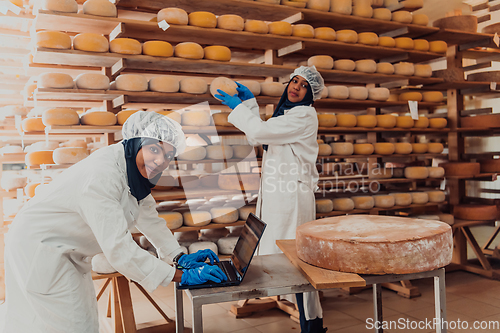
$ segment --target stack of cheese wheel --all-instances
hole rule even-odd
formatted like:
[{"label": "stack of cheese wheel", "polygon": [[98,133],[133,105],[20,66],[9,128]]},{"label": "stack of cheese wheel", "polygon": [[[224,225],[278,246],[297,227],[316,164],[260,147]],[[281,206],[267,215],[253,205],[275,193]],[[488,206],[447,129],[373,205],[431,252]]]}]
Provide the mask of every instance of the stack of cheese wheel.
[{"label": "stack of cheese wheel", "polygon": [[333,210],[338,211],[349,211],[354,209],[354,201],[350,198],[334,198],[336,199],[332,199],[333,209]]},{"label": "stack of cheese wheel", "polygon": [[211,222],[212,218],[210,212],[206,211],[191,211],[187,212],[183,212],[183,221],[184,225],[194,227],[198,227],[207,225]]}]

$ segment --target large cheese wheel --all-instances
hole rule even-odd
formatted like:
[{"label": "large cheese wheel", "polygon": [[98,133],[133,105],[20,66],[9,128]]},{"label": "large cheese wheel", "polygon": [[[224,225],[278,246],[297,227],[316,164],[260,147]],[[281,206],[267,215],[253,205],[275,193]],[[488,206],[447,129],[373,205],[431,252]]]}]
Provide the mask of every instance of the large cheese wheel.
[{"label": "large cheese wheel", "polygon": [[424,116],[420,116],[417,121],[416,119],[413,126],[416,128],[427,128],[429,125],[429,118],[428,118]]},{"label": "large cheese wheel", "polygon": [[109,43],[107,38],[100,34],[94,33],[80,33],[73,38],[73,49],[78,50],[92,52],[108,52],[109,48]]},{"label": "large cheese wheel", "polygon": [[148,88],[148,81],[146,77],[142,75],[138,74],[120,74],[115,80],[115,86],[117,90],[132,91],[146,91]]},{"label": "large cheese wheel", "polygon": [[81,122],[83,125],[104,126],[111,126],[116,124],[116,116],[114,113],[105,111],[95,111],[93,112],[85,112],[81,117]]},{"label": "large cheese wheel", "polygon": [[323,55],[315,55],[317,56],[313,56],[308,59],[308,66],[314,66],[321,69],[332,69],[334,65],[334,61],[332,57],[331,56]]},{"label": "large cheese wheel", "polygon": [[319,148],[318,153],[319,156],[328,156],[332,154],[332,149],[330,145],[326,144],[319,144]]},{"label": "large cheese wheel", "polygon": [[237,86],[236,82],[226,77],[217,77],[211,82],[210,87],[210,92],[213,97],[217,99],[218,99],[215,95],[220,93],[216,90],[221,90],[225,92],[231,96],[238,94],[238,91],[236,90]]},{"label": "large cheese wheel", "polygon": [[366,87],[352,86],[354,87],[349,87],[349,99],[360,100],[366,100],[368,97],[368,90]]},{"label": "large cheese wheel", "polygon": [[61,73],[44,73],[39,76],[37,83],[38,88],[46,88],[65,89],[69,89],[74,87],[73,78],[69,74]]},{"label": "large cheese wheel", "polygon": [[110,81],[108,77],[104,74],[90,73],[82,73],[77,76],[74,81],[77,88],[82,89],[108,90],[110,85]]},{"label": "large cheese wheel", "polygon": [[204,56],[204,51],[202,47],[198,44],[193,42],[183,42],[176,45],[174,51],[174,56],[189,59],[194,59],[198,60],[203,58]]},{"label": "large cheese wheel", "polygon": [[234,31],[243,31],[244,27],[244,20],[241,16],[230,14],[226,14],[224,15],[220,15],[217,19],[217,28]]},{"label": "large cheese wheel", "polygon": [[410,76],[414,75],[414,65],[411,63],[405,62],[401,62],[393,65],[394,66],[395,74],[397,75],[401,75]]},{"label": "large cheese wheel", "polygon": [[45,129],[45,125],[44,125],[41,117],[36,117],[32,118],[28,118],[24,119],[21,123],[21,127],[24,133],[25,132],[43,132]]},{"label": "large cheese wheel", "polygon": [[231,59],[231,51],[228,47],[217,45],[211,45],[213,46],[208,46],[204,48],[204,58],[206,59],[220,61],[230,61]]},{"label": "large cheese wheel", "polygon": [[396,119],[396,127],[403,128],[412,128],[414,124],[414,121],[412,117],[410,116],[398,116]]},{"label": "large cheese wheel", "polygon": [[201,160],[205,158],[206,156],[206,149],[205,147],[195,146],[188,146],[182,153],[178,155],[177,159],[182,160]]},{"label": "large cheese wheel", "polygon": [[432,75],[432,69],[430,65],[424,64],[415,64],[414,67],[414,74],[415,76],[424,77],[431,77]]},{"label": "large cheese wheel", "polygon": [[99,274],[109,274],[117,272],[117,270],[110,264],[108,260],[103,253],[99,253],[99,254],[94,255],[91,260],[91,266],[93,271]]},{"label": "large cheese wheel", "polygon": [[409,193],[390,193],[390,195],[394,197],[394,201],[396,206],[408,206],[412,204],[412,195]]},{"label": "large cheese wheel", "polygon": [[53,155],[53,151],[51,150],[43,150],[39,151],[35,151],[27,153],[25,157],[25,164],[29,166],[33,166],[47,164],[54,164]]},{"label": "large cheese wheel", "polygon": [[159,92],[178,92],[180,84],[179,85],[179,80],[176,76],[162,75],[163,76],[158,76],[152,77],[149,81],[149,85],[148,83],[149,90]]},{"label": "large cheese wheel", "polygon": [[356,126],[361,127],[363,127],[372,128],[377,126],[377,119],[375,115],[358,115],[357,118],[357,122]]},{"label": "large cheese wheel", "polygon": [[211,222],[212,218],[210,212],[204,211],[195,211],[191,212],[184,212],[183,215],[183,220],[185,225],[188,226],[198,227],[207,225]]},{"label": "large cheese wheel", "polygon": [[210,209],[210,212],[212,216],[212,221],[215,223],[233,223],[237,221],[239,217],[239,213],[237,209],[234,207],[215,207]]},{"label": "large cheese wheel", "polygon": [[427,52],[429,49],[429,43],[427,40],[423,39],[417,39],[413,41],[414,43],[414,48],[416,51],[420,51]]},{"label": "large cheese wheel", "polygon": [[338,114],[337,116],[336,114],[337,122],[337,126],[340,127],[355,127],[357,123],[357,120],[356,115],[350,114]]},{"label": "large cheese wheel", "polygon": [[395,149],[394,153],[397,154],[408,154],[412,153],[412,147],[411,143],[405,142],[398,142],[393,144]]},{"label": "large cheese wheel", "polygon": [[392,20],[398,22],[408,24],[406,23],[411,23],[413,18],[412,15],[412,13],[407,11],[397,11],[392,13]]},{"label": "large cheese wheel", "polygon": [[221,113],[216,113],[212,114],[213,122],[214,125],[217,126],[233,126],[228,120],[229,113],[223,112],[225,113],[219,112]]},{"label": "large cheese wheel", "polygon": [[249,145],[234,145],[232,146],[233,150],[233,157],[236,158],[241,159],[249,157],[255,157],[255,148]]},{"label": "large cheese wheel", "polygon": [[389,21],[392,19],[392,13],[389,9],[385,8],[375,8],[373,11],[373,18],[376,19],[382,20]]},{"label": "large cheese wheel", "polygon": [[117,17],[117,10],[115,4],[107,0],[86,0],[83,5],[83,12],[84,14],[100,16],[109,17]]},{"label": "large cheese wheel", "polygon": [[189,245],[189,254],[192,254],[197,252],[201,250],[212,250],[217,256],[218,252],[217,244],[213,242],[205,241],[199,241],[201,242],[196,242]]},{"label": "large cheese wheel", "polygon": [[233,156],[233,150],[231,146],[223,145],[210,145],[206,147],[207,154],[207,158],[210,159],[231,159]]},{"label": "large cheese wheel", "polygon": [[414,166],[416,167],[406,167],[405,170],[404,175],[405,173],[405,178],[412,179],[424,179],[428,178],[429,174],[428,168],[426,167]]},{"label": "large cheese wheel", "polygon": [[311,25],[305,24],[297,24],[292,26],[292,36],[302,37],[307,38],[313,38],[315,37],[315,33],[314,29]]},{"label": "large cheese wheel", "polygon": [[329,27],[319,27],[314,29],[314,38],[333,41],[336,39],[336,34],[335,30]]},{"label": "large cheese wheel", "polygon": [[217,240],[218,251],[221,255],[222,254],[228,255],[233,253],[234,249],[239,238],[240,237],[233,236],[229,236],[231,237],[223,237]]},{"label": "large cheese wheel", "polygon": [[61,12],[72,13],[77,13],[78,11],[78,3],[74,0],[43,0],[41,6],[41,8],[44,10]]},{"label": "large cheese wheel", "polygon": [[445,128],[447,125],[447,119],[443,118],[430,118],[429,121],[429,127],[432,128]]},{"label": "large cheese wheel", "polygon": [[480,164],[471,162],[448,162],[446,163],[441,163],[440,166],[444,168],[446,176],[456,176],[467,177],[476,175],[480,173]]},{"label": "large cheese wheel", "polygon": [[385,115],[377,115],[377,125],[378,127],[387,128],[392,128],[396,126],[396,116],[387,114],[383,114]]},{"label": "large cheese wheel", "polygon": [[256,210],[256,206],[254,205],[248,205],[250,206],[245,206],[238,209],[239,213],[239,219],[242,220],[246,221],[250,213],[254,213],[255,215]]},{"label": "large cheese wheel", "polygon": [[430,42],[429,43],[429,52],[440,53],[446,53],[447,51],[448,46],[446,42],[444,41],[432,41]]},{"label": "large cheese wheel", "polygon": [[307,8],[316,10],[325,11],[329,11],[330,7],[330,0],[308,0],[307,3]]},{"label": "large cheese wheel", "polygon": [[443,93],[439,91],[430,91],[426,92],[423,92],[422,94],[422,98],[424,102],[439,103],[443,101],[444,99]]},{"label": "large cheese wheel", "polygon": [[422,94],[419,92],[404,92],[399,95],[399,100],[402,101],[415,101],[420,102],[422,99]]},{"label": "large cheese wheel", "polygon": [[109,44],[109,48],[110,52],[115,53],[133,55],[138,55],[142,53],[142,45],[138,40],[130,38],[117,38],[112,40]]},{"label": "large cheese wheel", "polygon": [[77,125],[79,124],[79,117],[78,113],[74,110],[66,108],[57,108],[53,109],[45,110],[42,116],[42,121],[45,126],[62,125],[62,126]]},{"label": "large cheese wheel", "polygon": [[394,72],[394,67],[391,63],[383,62],[381,63],[377,63],[377,67],[376,72],[382,74],[393,74]]},{"label": "large cheese wheel", "polygon": [[341,42],[350,43],[356,43],[358,40],[358,36],[355,30],[345,29],[343,30],[338,30],[336,33],[336,40]]},{"label": "large cheese wheel", "polygon": [[387,142],[378,142],[373,144],[374,146],[375,155],[376,154],[385,155],[389,155],[394,153],[395,152],[395,148],[393,143]]},{"label": "large cheese wheel", "polygon": [[119,125],[123,125],[128,118],[133,114],[139,110],[122,110],[116,114],[117,122]]},{"label": "large cheese wheel", "polygon": [[376,195],[374,196],[373,196],[375,204],[375,207],[380,208],[390,208],[394,206],[395,204],[395,200],[394,196],[388,195]]},{"label": "large cheese wheel", "polygon": [[328,91],[328,98],[339,99],[348,99],[349,97],[349,88],[346,86],[335,85],[337,86],[329,86],[327,87]]},{"label": "large cheese wheel", "polygon": [[333,209],[333,205],[332,200],[328,199],[324,198],[326,199],[316,199],[315,204],[316,202],[316,213],[328,213],[332,211]]},{"label": "large cheese wheel", "polygon": [[[229,190],[242,190],[249,191],[258,190],[260,186],[260,174],[219,174],[218,184],[220,189]],[[241,187],[240,180],[243,185],[243,190]]]},{"label": "large cheese wheel", "polygon": [[325,114],[317,114],[318,120],[318,126],[321,127],[332,127],[336,126],[337,122],[337,120],[336,115],[327,113],[323,113]]},{"label": "large cheese wheel", "polygon": [[153,40],[155,41],[147,41],[143,43],[142,48],[142,53],[145,55],[155,56],[162,57],[169,57],[173,56],[173,48],[171,44],[167,42],[163,41],[159,41]]},{"label": "large cheese wheel", "polygon": [[180,80],[180,89],[179,87],[180,92],[194,94],[204,94],[206,93],[208,89],[208,85],[206,81],[204,79],[200,78],[193,77],[191,78],[184,78]]},{"label": "large cheese wheel", "polygon": [[269,32],[271,34],[287,36],[291,36],[293,31],[292,26],[290,23],[282,21],[275,21],[277,22],[272,22],[268,24]]},{"label": "large cheese wheel", "polygon": [[164,19],[168,24],[183,25],[187,25],[188,23],[188,16],[187,12],[180,8],[172,7],[168,8],[165,8],[160,10],[157,14],[157,22],[162,22]]},{"label": "large cheese wheel", "polygon": [[267,34],[269,31],[268,25],[266,22],[259,20],[251,20],[247,19],[245,22],[244,26],[244,30],[250,32],[262,34]]},{"label": "large cheese wheel", "polygon": [[355,69],[356,65],[354,61],[349,59],[339,59],[334,62],[334,68],[337,70],[349,71],[353,71]]},{"label": "large cheese wheel", "polygon": [[422,205],[423,204],[427,204],[429,200],[429,197],[427,192],[411,192],[412,200],[412,204],[418,204]]},{"label": "large cheese wheel", "polygon": [[382,87],[378,87],[376,88],[369,88],[368,91],[368,99],[378,101],[386,101],[389,99],[390,95],[390,90],[387,88]]},{"label": "large cheese wheel", "polygon": [[428,147],[427,143],[411,143],[412,147],[412,152],[415,154],[423,154],[427,152],[428,148]]},{"label": "large cheese wheel", "polygon": [[354,209],[354,203],[352,199],[350,198],[334,198],[336,199],[332,199],[333,209],[337,211],[349,211]]},{"label": "large cheese wheel", "polygon": [[378,45],[384,47],[388,47],[392,48],[396,46],[396,43],[394,38],[387,36],[380,36],[378,41]]},{"label": "large cheese wheel", "polygon": [[428,153],[435,154],[439,154],[443,152],[444,148],[444,147],[442,143],[437,143],[433,142],[427,144],[428,149]]},{"label": "large cheese wheel", "polygon": [[373,154],[374,150],[374,148],[373,144],[369,143],[357,143],[353,145],[355,155],[369,155]]},{"label": "large cheese wheel", "polygon": [[176,229],[181,227],[183,223],[183,217],[181,213],[177,212],[163,212],[158,214],[159,217],[165,220],[167,227],[171,230]]},{"label": "large cheese wheel", "polygon": [[444,202],[446,198],[445,192],[437,190],[435,191],[427,191],[428,196],[429,198],[429,202],[437,203]]},{"label": "large cheese wheel", "polygon": [[413,14],[412,17],[412,22],[410,23],[418,25],[427,26],[429,22],[429,19],[427,15],[423,14]]},{"label": "large cheese wheel", "polygon": [[210,124],[210,116],[209,112],[205,111],[196,111],[192,110],[194,111],[186,111],[182,113],[182,119],[181,123],[182,125],[191,126],[209,126]]},{"label": "large cheese wheel", "polygon": [[[27,153],[29,152],[43,150],[53,150],[59,147],[59,143],[56,141],[48,141],[50,142],[42,141],[38,141],[26,147],[24,151]],[[22,153],[22,150],[19,152]]]},{"label": "large cheese wheel", "polygon": [[279,97],[282,95],[284,90],[285,90],[285,86],[281,83],[277,82],[263,82],[260,84],[261,88],[261,95]]},{"label": "large cheese wheel", "polygon": [[461,204],[453,207],[453,213],[454,217],[459,219],[466,220],[477,220],[481,221],[496,220],[498,215],[498,213],[496,209],[497,205],[490,205],[468,204]]},{"label": "large cheese wheel", "polygon": [[79,147],[62,147],[54,150],[53,153],[53,161],[57,164],[73,164],[78,162],[88,156],[87,149]]},{"label": "large cheese wheel", "polygon": [[352,155],[354,151],[354,146],[352,143],[348,142],[334,142],[329,144],[332,148],[332,154],[335,155]]},{"label": "large cheese wheel", "polygon": [[365,215],[353,215],[327,218],[306,223],[297,228],[296,242],[297,254],[300,259],[312,265],[330,270],[364,274],[404,274],[430,271],[447,265],[452,261],[453,247],[452,228],[443,222],[436,221],[387,216]]},{"label": "large cheese wheel", "polygon": [[25,107],[21,105],[8,105],[1,108],[0,107],[0,112],[1,116],[0,117],[9,117],[13,118],[17,116],[19,116],[24,117],[28,115],[28,109]]},{"label": "large cheese wheel", "polygon": [[373,8],[369,5],[354,5],[352,11],[352,15],[367,18],[371,18],[373,15]]},{"label": "large cheese wheel", "polygon": [[355,70],[360,72],[369,73],[375,73],[377,68],[376,62],[374,60],[368,59],[363,59],[361,60],[357,60],[355,63]]},{"label": "large cheese wheel", "polygon": [[197,11],[195,12],[191,12],[188,16],[188,21],[189,25],[207,28],[213,28],[217,27],[217,17],[212,13],[204,11]]},{"label": "large cheese wheel", "polygon": [[445,169],[442,167],[428,167],[429,178],[442,178],[445,174]]},{"label": "large cheese wheel", "polygon": [[250,80],[240,80],[236,81],[238,82],[246,87],[251,91],[254,96],[256,96],[260,95],[261,91],[261,86],[259,82],[258,81]]},{"label": "large cheese wheel", "polygon": [[372,32],[364,32],[358,34],[358,43],[368,45],[378,45],[378,39],[379,39],[378,35]]},{"label": "large cheese wheel", "polygon": [[372,196],[353,196],[355,197],[351,197],[351,198],[354,203],[354,208],[357,209],[371,209],[375,206],[375,202]]},{"label": "large cheese wheel", "polygon": [[330,11],[335,13],[347,15],[351,15],[352,11],[352,0],[332,0],[330,6]]}]

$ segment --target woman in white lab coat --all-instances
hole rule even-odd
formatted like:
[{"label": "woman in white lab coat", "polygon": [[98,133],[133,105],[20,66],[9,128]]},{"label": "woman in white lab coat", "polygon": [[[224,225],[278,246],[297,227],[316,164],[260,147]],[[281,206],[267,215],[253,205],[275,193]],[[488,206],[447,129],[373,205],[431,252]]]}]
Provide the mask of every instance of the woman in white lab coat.
[{"label": "woman in white lab coat", "polygon": [[[97,303],[91,275],[91,257],[102,252],[113,268],[127,277],[139,283],[150,292],[160,285],[166,286],[172,281],[188,284],[195,284],[212,280],[218,282],[226,278],[222,272],[202,263],[205,259],[218,260],[214,252],[203,252],[187,255],[182,254],[180,246],[156,211],[155,201],[151,195],[151,189],[176,153],[182,152],[185,147],[185,138],[180,125],[166,117],[154,112],[139,111],[132,115],[123,126],[123,141],[100,149],[63,172],[31,199],[16,216],[5,238],[6,303],[7,309],[4,333],[29,332],[58,333],[98,333]],[[159,258],[142,249],[133,239],[129,230],[136,226],[156,248]],[[171,266],[172,261],[192,270],[182,271]]]},{"label": "woman in white lab coat", "polygon": [[[317,188],[318,174],[315,166],[318,153],[317,135],[318,125],[316,110],[312,105],[314,100],[319,99],[325,83],[315,67],[300,66],[290,76],[290,80],[271,118],[266,121],[261,120],[256,100],[248,88],[238,83],[238,94],[231,96],[220,90],[216,97],[233,109],[227,120],[244,132],[250,145],[264,145],[264,153],[262,163],[261,182],[257,204],[257,215],[268,224],[259,247],[259,255],[280,253],[275,240],[282,239],[295,239],[296,228],[303,223],[315,220],[315,201],[314,192]],[[297,300],[301,314],[301,333],[314,333],[325,332],[322,321],[322,311],[317,292],[297,294]]]}]

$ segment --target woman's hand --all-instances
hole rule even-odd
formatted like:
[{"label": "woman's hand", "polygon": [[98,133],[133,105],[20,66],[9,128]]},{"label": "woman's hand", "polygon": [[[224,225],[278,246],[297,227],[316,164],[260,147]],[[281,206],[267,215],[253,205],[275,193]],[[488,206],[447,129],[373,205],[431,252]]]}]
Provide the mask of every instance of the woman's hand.
[{"label": "woman's hand", "polygon": [[209,249],[200,250],[192,254],[185,254],[180,257],[177,262],[179,266],[190,269],[200,267],[205,265],[206,258],[210,260],[210,264],[212,264],[219,261],[218,257],[213,251]]},{"label": "woman's hand", "polygon": [[202,284],[208,281],[213,281],[219,283],[227,280],[227,278],[223,271],[217,266],[211,266],[203,263],[203,266],[191,269],[187,269],[183,271],[181,279],[181,285],[195,285]]},{"label": "woman's hand", "polygon": [[222,101],[220,102],[225,105],[226,105],[232,109],[236,108],[238,105],[242,103],[241,99],[239,97],[238,99],[238,94],[236,94],[232,96],[223,91],[219,89],[218,88],[217,92],[220,93],[213,96],[217,98]]},{"label": "woman's hand", "polygon": [[238,91],[238,97],[243,101],[248,100],[254,98],[254,96],[252,92],[245,86],[242,84],[238,82],[236,82],[237,86],[239,86],[235,89]]}]

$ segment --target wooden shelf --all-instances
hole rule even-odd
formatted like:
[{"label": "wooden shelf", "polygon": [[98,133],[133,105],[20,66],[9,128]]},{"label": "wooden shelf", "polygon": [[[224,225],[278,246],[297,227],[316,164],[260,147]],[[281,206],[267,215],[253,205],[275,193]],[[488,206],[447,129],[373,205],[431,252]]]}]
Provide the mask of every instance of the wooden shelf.
[{"label": "wooden shelf", "polygon": [[[232,191],[209,188],[200,187],[196,189],[188,189],[189,196],[187,198],[184,189],[175,189],[166,191],[162,191],[152,190],[152,194],[154,198],[157,202],[163,201],[180,200],[203,197],[209,195],[209,196],[228,195],[238,195],[243,193],[237,190]],[[256,193],[259,191],[255,190],[256,191],[244,191],[247,193]]]},{"label": "wooden shelf", "polygon": [[375,179],[368,178],[365,174],[360,176],[352,176],[348,177],[336,176],[327,177],[327,176],[320,177],[318,185],[321,189],[345,188],[347,184],[349,186],[368,186],[372,184],[384,184],[407,183],[417,182],[436,181],[442,181],[444,178],[435,178],[417,179],[399,178]]},{"label": "wooden shelf", "polygon": [[441,202],[439,203],[416,204],[412,204],[408,206],[394,206],[390,208],[381,208],[373,207],[375,208],[365,210],[361,209],[357,209],[349,211],[333,211],[329,213],[317,213],[315,217],[320,218],[328,217],[344,215],[359,214],[375,214],[381,211],[390,211],[395,210],[406,209],[426,207],[431,207],[446,204],[446,202]]},{"label": "wooden shelf", "polygon": [[416,154],[413,153],[409,154],[398,154],[382,155],[378,154],[364,155],[334,155],[322,156],[318,156],[318,160],[320,160],[323,162],[336,162],[334,161],[327,161],[330,159],[337,159],[354,158],[358,159],[367,158],[404,158],[415,157],[413,158],[420,157],[429,157],[446,158],[449,156],[446,154]]},{"label": "wooden shelf", "polygon": [[496,181],[497,179],[497,173],[482,173],[471,177],[469,176],[445,176],[446,179],[459,180],[479,181]]},{"label": "wooden shelf", "polygon": [[0,154],[0,164],[5,163],[24,163],[25,159],[26,153],[6,153],[4,154]]},{"label": "wooden shelf", "polygon": [[444,128],[440,129],[434,128],[386,128],[376,127],[372,128],[358,127],[319,127],[318,132],[322,134],[328,134],[351,133],[355,133],[378,132],[400,132],[423,133],[447,133],[451,130],[448,128]]},{"label": "wooden shelf", "polygon": [[178,232],[197,231],[207,229],[211,229],[229,227],[240,226],[244,225],[246,221],[241,220],[233,223],[222,224],[220,223],[215,223],[211,222],[211,223],[205,226],[199,227],[195,227],[183,226],[179,228],[170,230],[173,232]]},{"label": "wooden shelf", "polygon": [[0,198],[17,198],[17,189],[16,189],[9,191],[5,191],[4,189],[0,189]]},{"label": "wooden shelf", "polygon": [[78,135],[93,134],[97,134],[112,133],[121,132],[122,126],[117,125],[111,126],[102,126],[80,125],[73,125],[71,126],[51,126],[48,130],[49,134],[58,134],[60,135],[65,134]]}]

